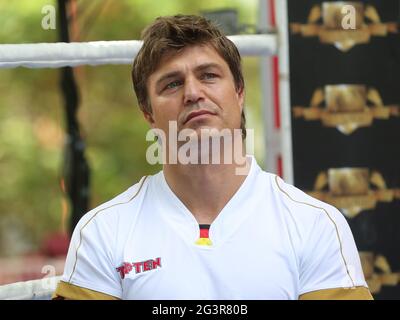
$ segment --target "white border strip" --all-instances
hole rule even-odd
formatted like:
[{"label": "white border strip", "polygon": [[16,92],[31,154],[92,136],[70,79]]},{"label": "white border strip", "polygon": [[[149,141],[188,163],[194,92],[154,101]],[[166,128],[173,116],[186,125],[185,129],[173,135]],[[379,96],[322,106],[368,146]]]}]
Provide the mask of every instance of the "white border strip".
[{"label": "white border strip", "polygon": [[[272,57],[262,57],[260,60],[260,70],[262,91],[261,89],[262,102],[261,104],[263,119],[264,136],[265,156],[265,170],[278,175],[278,169],[277,162],[278,156],[282,156],[281,143],[281,130],[275,127],[275,114],[274,105],[273,78]],[[271,26],[271,23],[269,15],[269,0],[259,0],[259,20],[258,27],[262,30]]]},{"label": "white border strip", "polygon": [[278,53],[279,59],[280,99],[281,121],[281,143],[282,149],[283,177],[286,182],[290,184],[294,184],[293,165],[292,140],[291,115],[290,86],[289,57],[289,46],[288,23],[288,19],[287,0],[275,0],[276,19],[282,27],[278,29],[279,47]]},{"label": "white border strip", "polygon": [[[68,66],[90,65],[121,64],[131,64],[142,45],[142,41],[134,40],[129,41],[104,41],[73,43],[46,43],[24,44],[6,44],[0,45],[0,68],[13,68],[17,67],[38,68],[56,68]],[[264,34],[260,35],[236,35],[227,37],[233,41],[238,48],[242,56],[269,56],[277,53],[277,37],[273,34]]]}]

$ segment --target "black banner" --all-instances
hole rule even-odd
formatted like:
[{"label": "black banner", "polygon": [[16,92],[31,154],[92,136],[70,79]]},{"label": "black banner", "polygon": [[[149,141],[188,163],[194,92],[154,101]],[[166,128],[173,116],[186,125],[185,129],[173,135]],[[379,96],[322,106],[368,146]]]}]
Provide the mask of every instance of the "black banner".
[{"label": "black banner", "polygon": [[400,299],[400,24],[400,0],[354,1],[350,2],[297,0],[288,0],[292,123],[292,132],[295,185],[315,197],[332,204],[344,214],[353,232],[363,265],[365,276],[375,299]]}]

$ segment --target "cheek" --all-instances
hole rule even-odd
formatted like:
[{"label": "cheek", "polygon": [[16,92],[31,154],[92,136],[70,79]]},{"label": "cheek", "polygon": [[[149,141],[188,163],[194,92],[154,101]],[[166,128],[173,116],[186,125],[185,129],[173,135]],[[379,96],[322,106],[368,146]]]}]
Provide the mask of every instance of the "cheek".
[{"label": "cheek", "polygon": [[239,122],[240,121],[241,115],[241,109],[242,109],[241,105],[242,103],[237,94],[236,91],[229,90],[227,94],[224,95],[224,99],[222,100],[222,104],[224,111],[229,117],[234,119],[239,118]]},{"label": "cheek", "polygon": [[157,103],[154,104],[153,112],[153,116],[155,123],[156,127],[168,127],[169,120],[170,121],[176,121],[178,118],[179,114],[179,110],[176,106],[176,104],[175,104],[170,101],[169,102]]},{"label": "cheek", "polygon": [[234,95],[237,93],[233,93],[231,97],[229,108],[230,116],[232,122],[234,127],[238,127],[239,129],[241,122],[241,118],[242,110],[240,102],[237,98],[237,95]]}]

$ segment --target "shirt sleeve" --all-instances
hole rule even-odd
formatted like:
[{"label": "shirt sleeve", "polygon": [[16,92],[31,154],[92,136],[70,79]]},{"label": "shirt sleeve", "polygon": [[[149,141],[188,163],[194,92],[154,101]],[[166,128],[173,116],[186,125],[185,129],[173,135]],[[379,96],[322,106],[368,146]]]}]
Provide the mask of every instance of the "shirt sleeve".
[{"label": "shirt sleeve", "polygon": [[316,219],[304,248],[302,257],[300,261],[300,289],[299,296],[306,297],[306,293],[311,297],[325,299],[329,297],[333,299],[355,299],[368,297],[372,298],[369,292],[367,284],[365,280],[357,248],[350,228],[346,220],[340,212],[334,207],[324,203],[318,203],[312,207],[319,209],[320,213]]},{"label": "shirt sleeve", "polygon": [[107,213],[100,211],[88,213],[83,217],[74,230],[67,257],[63,275],[61,281],[58,285],[53,298],[61,297],[71,299],[89,299],[122,298],[122,288],[121,283],[114,265],[114,244],[115,234],[111,229],[113,224],[105,216]]}]

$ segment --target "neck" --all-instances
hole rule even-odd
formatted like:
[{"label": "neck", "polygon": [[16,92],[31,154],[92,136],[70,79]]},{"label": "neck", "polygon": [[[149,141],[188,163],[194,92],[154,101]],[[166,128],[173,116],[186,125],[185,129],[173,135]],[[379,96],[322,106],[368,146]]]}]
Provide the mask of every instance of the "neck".
[{"label": "neck", "polygon": [[165,178],[170,188],[175,194],[185,205],[193,215],[199,224],[211,224],[228,202],[238,190],[244,181],[249,171],[251,159],[246,157],[245,165],[235,164],[237,163],[227,164],[199,164],[195,165],[189,164],[184,165],[182,164],[165,164],[163,168]]}]

